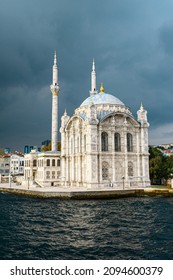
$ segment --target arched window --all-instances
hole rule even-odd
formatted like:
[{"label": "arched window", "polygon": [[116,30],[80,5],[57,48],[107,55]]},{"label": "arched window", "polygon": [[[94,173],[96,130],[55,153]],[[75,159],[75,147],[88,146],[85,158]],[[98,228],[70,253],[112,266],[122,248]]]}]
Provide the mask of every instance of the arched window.
[{"label": "arched window", "polygon": [[47,159],[47,166],[50,166],[50,159]]},{"label": "arched window", "polygon": [[133,164],[130,160],[130,162],[128,162],[128,176],[133,176]]},{"label": "arched window", "polygon": [[55,166],[55,159],[52,159],[52,166]]},{"label": "arched window", "polygon": [[114,136],[115,150],[116,151],[121,151],[121,141],[120,134],[119,133],[115,133]]},{"label": "arched window", "polygon": [[108,180],[109,178],[109,166],[107,162],[103,162],[102,165],[102,180]]},{"label": "arched window", "polygon": [[36,167],[37,165],[37,161],[35,160],[33,160],[33,167]]},{"label": "arched window", "polygon": [[102,132],[101,137],[101,145],[102,151],[108,151],[108,134],[106,132]]},{"label": "arched window", "polygon": [[60,159],[58,159],[57,162],[57,166],[60,166]]},{"label": "arched window", "polygon": [[133,150],[133,139],[132,134],[128,133],[127,134],[127,150],[128,152],[132,152]]}]

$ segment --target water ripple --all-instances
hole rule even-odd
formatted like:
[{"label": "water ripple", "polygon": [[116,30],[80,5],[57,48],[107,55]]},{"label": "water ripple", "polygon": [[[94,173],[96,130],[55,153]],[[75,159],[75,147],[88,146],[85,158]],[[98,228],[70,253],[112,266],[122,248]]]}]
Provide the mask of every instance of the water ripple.
[{"label": "water ripple", "polygon": [[173,259],[173,254],[172,250],[173,240],[172,236],[173,228],[172,211],[173,213],[173,198],[157,197],[127,198],[116,200],[96,200],[86,201],[64,200],[51,199],[45,200],[20,197],[0,193],[0,259]]}]

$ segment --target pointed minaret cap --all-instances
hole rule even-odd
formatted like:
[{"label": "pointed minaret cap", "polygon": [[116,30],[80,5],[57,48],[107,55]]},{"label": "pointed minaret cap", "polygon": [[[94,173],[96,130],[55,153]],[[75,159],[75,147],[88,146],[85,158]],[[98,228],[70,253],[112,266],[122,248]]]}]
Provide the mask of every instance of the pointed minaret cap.
[{"label": "pointed minaret cap", "polygon": [[54,65],[58,64],[57,63],[56,50],[54,52]]},{"label": "pointed minaret cap", "polygon": [[144,110],[144,108],[142,103],[141,101],[140,110]]},{"label": "pointed minaret cap", "polygon": [[95,62],[93,57],[92,71],[95,71]]},{"label": "pointed minaret cap", "polygon": [[91,85],[90,96],[93,95],[97,94],[98,93],[96,89],[96,77],[95,64],[94,57],[93,59],[92,67],[91,76]]},{"label": "pointed minaret cap", "polygon": [[67,116],[67,112],[65,107],[64,116]]}]

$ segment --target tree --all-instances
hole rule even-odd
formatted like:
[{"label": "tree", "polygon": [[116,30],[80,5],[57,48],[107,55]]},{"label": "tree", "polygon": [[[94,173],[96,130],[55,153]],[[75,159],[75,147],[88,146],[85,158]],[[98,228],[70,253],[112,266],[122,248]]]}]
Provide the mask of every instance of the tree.
[{"label": "tree", "polygon": [[149,168],[151,183],[157,183],[161,184],[162,181],[173,177],[173,156],[167,157],[169,156],[164,156],[161,151],[154,147],[149,147],[150,158],[149,159]]},{"label": "tree", "polygon": [[[45,151],[51,151],[51,141],[48,145],[43,147],[42,150]],[[61,143],[62,142],[58,141],[57,146],[58,151],[61,151]]]}]

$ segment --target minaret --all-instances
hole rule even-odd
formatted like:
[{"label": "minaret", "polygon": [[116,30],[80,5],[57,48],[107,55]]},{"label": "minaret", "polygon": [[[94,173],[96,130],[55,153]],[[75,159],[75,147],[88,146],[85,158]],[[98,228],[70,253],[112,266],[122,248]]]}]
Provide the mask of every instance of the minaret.
[{"label": "minaret", "polygon": [[139,123],[140,121],[141,125],[148,125],[147,116],[147,112],[144,108],[141,102],[140,108],[137,112],[137,119]]},{"label": "minaret", "polygon": [[98,92],[96,89],[96,78],[95,63],[93,58],[92,70],[91,75],[91,87],[90,96],[97,94]]},{"label": "minaret", "polygon": [[52,145],[51,150],[56,152],[57,151],[58,133],[58,96],[60,88],[58,84],[58,70],[57,63],[56,52],[55,50],[54,56],[53,73],[53,78],[52,83],[50,87],[50,89],[52,93],[52,133],[51,137]]}]

